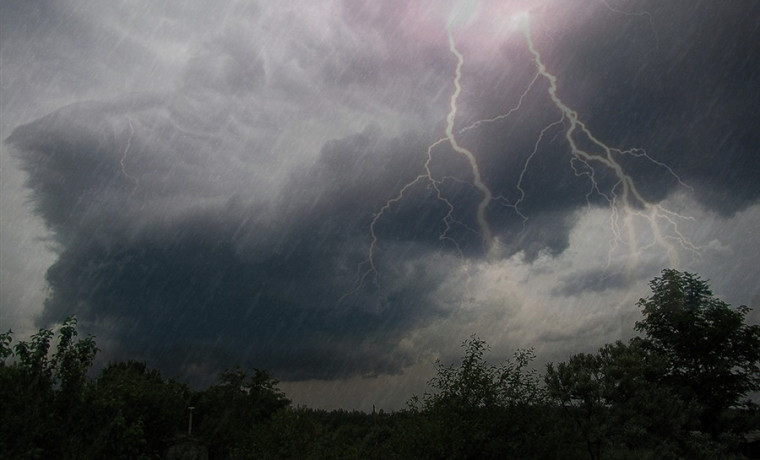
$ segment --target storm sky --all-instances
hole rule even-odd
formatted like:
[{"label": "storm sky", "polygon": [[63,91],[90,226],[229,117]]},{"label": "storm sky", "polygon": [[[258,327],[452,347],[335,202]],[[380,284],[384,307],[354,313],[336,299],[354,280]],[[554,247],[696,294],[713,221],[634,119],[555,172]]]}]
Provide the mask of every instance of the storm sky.
[{"label": "storm sky", "polygon": [[186,2],[65,0],[6,0],[0,4],[1,162],[0,325],[22,337],[76,314],[82,332],[96,334],[100,361],[135,358],[199,386],[211,383],[217,371],[234,364],[270,370],[291,399],[315,407],[398,408],[432,376],[434,361],[458,358],[462,341],[475,333],[492,345],[491,360],[505,359],[517,348],[535,347],[539,364],[630,337],[640,314],[636,302],[663,268],[685,269],[708,279],[716,295],[734,305],[760,306],[760,2],[737,1],[644,1],[582,0]]}]

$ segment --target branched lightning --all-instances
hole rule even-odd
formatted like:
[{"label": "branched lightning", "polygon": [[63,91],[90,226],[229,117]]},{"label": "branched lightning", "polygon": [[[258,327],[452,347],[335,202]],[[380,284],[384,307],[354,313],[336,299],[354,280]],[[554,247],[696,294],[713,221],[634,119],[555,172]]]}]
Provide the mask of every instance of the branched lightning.
[{"label": "branched lightning", "polygon": [[120,166],[122,174],[127,178],[134,183],[134,187],[132,191],[134,193],[139,186],[139,180],[128,173],[125,165],[131,145],[131,142],[135,133],[135,130],[133,125],[131,119],[127,118],[128,123],[130,131],[126,144],[125,148],[122,154],[120,161]]},{"label": "branched lightning", "polygon": [[536,74],[524,92],[520,96],[517,104],[505,113],[492,118],[479,120],[461,129],[459,133],[463,133],[478,127],[483,124],[491,123],[505,119],[512,115],[514,113],[520,110],[523,101],[534,85],[539,78],[541,74]]},{"label": "branched lightning", "polygon": [[[640,149],[621,150],[610,147],[593,135],[586,125],[580,120],[578,114],[564,103],[558,95],[557,77],[548,71],[540,53],[534,45],[531,34],[529,20],[521,22],[523,32],[538,72],[548,83],[549,98],[561,113],[567,125],[564,136],[571,149],[571,166],[577,176],[585,175],[591,182],[591,193],[595,192],[609,201],[611,212],[611,226],[614,237],[608,256],[608,265],[614,251],[623,243],[627,242],[635,261],[642,250],[657,245],[666,251],[672,265],[679,266],[679,260],[677,250],[672,241],[683,248],[697,253],[699,248],[686,238],[679,229],[678,222],[689,218],[650,202],[643,197],[632,178],[626,174],[621,164],[615,160],[614,155],[629,155],[645,158],[664,168],[682,185],[686,186],[670,167],[653,159],[644,151]],[[608,194],[601,191],[595,179],[596,171],[592,165],[596,163],[612,171],[617,181]],[[653,242],[640,248],[637,243],[633,217],[641,217],[648,223],[654,237]],[[602,154],[595,154],[580,147],[575,139],[576,135],[585,137]],[[670,235],[665,237],[661,224],[670,227]],[[622,238],[623,228],[627,237]],[[578,164],[584,166],[582,170],[578,169]]]},{"label": "branched lightning", "polygon": [[359,290],[364,284],[367,278],[371,275],[376,285],[378,272],[375,262],[375,255],[377,248],[378,238],[376,232],[376,226],[380,218],[395,204],[401,201],[409,190],[420,183],[425,183],[436,191],[437,199],[446,205],[448,211],[443,220],[445,227],[438,239],[450,241],[461,252],[456,241],[448,236],[453,220],[454,205],[442,194],[439,186],[447,178],[439,179],[434,179],[430,167],[433,151],[437,146],[447,141],[447,138],[441,138],[427,148],[427,158],[424,164],[424,173],[419,175],[401,188],[396,196],[388,200],[374,215],[370,224],[371,241],[369,247],[367,259],[360,264],[358,281],[354,289],[344,295],[339,299],[339,303],[344,299]]},{"label": "branched lightning", "polygon": [[[437,198],[448,210],[442,220],[444,228],[439,235],[440,240],[452,243],[463,259],[463,254],[456,241],[449,234],[453,224],[460,225],[480,235],[487,254],[492,255],[501,243],[494,236],[486,216],[487,209],[493,201],[512,209],[523,220],[523,230],[529,218],[520,208],[526,197],[523,181],[528,170],[547,134],[555,128],[563,136],[570,149],[570,167],[577,177],[584,177],[590,182],[586,197],[587,206],[591,208],[591,196],[600,196],[609,203],[612,239],[608,253],[607,264],[611,263],[613,255],[620,246],[627,246],[634,261],[648,248],[658,247],[664,250],[673,266],[679,266],[678,247],[698,254],[700,248],[685,237],[679,228],[679,222],[693,219],[648,201],[643,197],[634,181],[614,156],[631,156],[644,159],[665,170],[683,187],[691,189],[668,165],[654,159],[643,149],[620,150],[609,146],[595,136],[581,120],[577,112],[570,108],[558,95],[557,77],[549,71],[532,39],[528,13],[520,13],[514,17],[525,38],[528,50],[536,67],[536,73],[518,99],[516,104],[503,114],[491,118],[479,120],[457,131],[461,134],[487,124],[505,120],[521,109],[525,99],[540,80],[546,80],[549,99],[559,112],[559,118],[542,129],[524,162],[515,186],[518,193],[517,199],[510,203],[504,196],[495,196],[482,178],[481,169],[475,154],[458,141],[455,131],[455,123],[458,109],[457,104],[462,90],[461,81],[465,58],[457,48],[449,23],[447,34],[449,52],[457,58],[444,135],[428,147],[423,172],[405,185],[374,214],[369,225],[370,241],[367,257],[358,267],[356,284],[352,290],[342,296],[339,302],[359,291],[370,276],[377,286],[378,269],[375,262],[379,241],[376,231],[379,220],[405,197],[412,188],[423,184],[435,191]],[[476,211],[477,231],[454,219],[455,206],[441,191],[441,185],[448,180],[465,182],[482,195]],[[449,176],[434,178],[431,168],[434,150],[445,143],[468,162],[471,181]],[[637,241],[636,221],[640,219],[646,222],[653,236],[652,242],[640,245]],[[616,181],[609,191],[602,190],[597,179],[599,166],[613,173]],[[650,13],[628,13],[617,10],[602,0],[610,10],[624,14],[646,17],[654,29]],[[579,144],[579,138],[592,147],[584,149]]]},{"label": "branched lightning", "polygon": [[[427,148],[426,160],[424,164],[424,172],[402,187],[396,195],[390,199],[374,214],[370,224],[370,243],[367,258],[359,267],[359,275],[357,284],[353,290],[341,297],[341,301],[361,288],[369,276],[373,276],[373,280],[376,285],[378,272],[375,262],[378,240],[376,229],[377,224],[386,212],[403,199],[406,193],[416,185],[423,183],[435,191],[437,199],[446,206],[447,212],[443,219],[444,229],[439,235],[439,240],[451,242],[462,256],[462,252],[456,241],[448,235],[455,221],[453,217],[455,207],[441,192],[440,185],[446,180],[461,180],[450,176],[438,179],[434,177],[430,167],[432,161],[434,149],[443,143],[448,143],[454,151],[465,158],[469,163],[473,178],[471,185],[482,194],[482,198],[477,208],[476,216],[479,227],[479,232],[487,252],[494,244],[492,233],[486,217],[486,209],[494,198],[492,192],[483,181],[476,157],[470,150],[460,145],[456,138],[454,129],[457,112],[457,102],[462,90],[461,83],[461,73],[464,62],[464,57],[457,49],[450,28],[447,33],[450,52],[457,58],[453,84],[454,90],[450,98],[449,112],[446,118],[445,136],[437,140]],[[517,107],[513,111],[518,109],[529,89],[521,97]],[[476,125],[471,125],[462,129],[460,133],[472,129]],[[502,119],[510,114],[506,114],[496,118]],[[465,225],[460,222],[455,223]]]},{"label": "branched lightning", "polygon": [[521,170],[516,187],[519,193],[517,200],[511,204],[506,203],[506,199],[503,197],[498,197],[507,204],[505,205],[511,208],[521,217],[523,224],[523,231],[525,228],[528,218],[520,209],[520,204],[525,200],[525,191],[522,186],[525,175],[533,158],[537,154],[539,146],[547,132],[554,127],[560,125],[563,121],[564,118],[548,125],[542,129],[536,141],[532,150],[526,159]]}]

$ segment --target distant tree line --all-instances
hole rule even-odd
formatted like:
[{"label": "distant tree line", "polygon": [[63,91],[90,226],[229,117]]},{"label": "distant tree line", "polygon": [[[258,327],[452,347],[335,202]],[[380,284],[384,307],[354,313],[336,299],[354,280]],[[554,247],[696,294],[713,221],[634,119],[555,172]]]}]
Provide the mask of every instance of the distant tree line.
[{"label": "distant tree line", "polygon": [[760,390],[760,326],[746,324],[747,307],[734,308],[714,297],[707,284],[696,275],[666,269],[650,283],[652,294],[638,302],[644,317],[634,328],[643,335],[603,346],[595,353],[579,353],[562,362],[549,364],[542,375],[532,367],[533,350],[517,350],[509,361],[491,365],[486,359],[488,344],[474,335],[465,341],[462,361],[452,364],[436,363],[437,375],[428,383],[428,392],[410,399],[406,410],[391,412],[325,411],[293,406],[266,370],[233,368],[221,373],[216,384],[198,392],[134,360],[108,364],[95,379],[86,377],[98,350],[93,337],[77,339],[76,318],[68,318],[56,334],[43,328],[28,341],[13,343],[11,330],[0,335],[0,459],[406,459],[683,459],[760,458],[760,410],[747,397]]}]

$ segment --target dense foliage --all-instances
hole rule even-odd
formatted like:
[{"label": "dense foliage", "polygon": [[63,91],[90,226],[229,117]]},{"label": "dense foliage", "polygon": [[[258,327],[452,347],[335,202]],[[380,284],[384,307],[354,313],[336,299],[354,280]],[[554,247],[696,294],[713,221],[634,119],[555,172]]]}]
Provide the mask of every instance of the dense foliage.
[{"label": "dense foliage", "polygon": [[511,360],[495,365],[487,361],[488,344],[474,335],[463,343],[463,360],[454,364],[436,363],[437,372],[424,395],[412,397],[406,410],[391,413],[324,411],[292,406],[267,371],[233,368],[222,372],[216,384],[197,392],[136,361],[110,363],[95,379],[87,376],[97,350],[93,337],[77,339],[76,319],[68,318],[56,334],[43,328],[27,342],[12,343],[12,331],[0,335],[0,458],[17,459],[53,458],[66,459],[259,459],[391,459],[588,458],[592,459],[691,458],[760,458],[757,434],[760,427],[758,408],[747,397],[760,389],[760,326],[746,324],[747,307],[733,308],[713,296],[706,282],[691,274],[668,269],[650,283],[652,295],[639,301],[644,318],[634,326],[643,336],[606,345],[594,353],[579,353],[562,362],[549,364],[543,377],[532,366],[533,350],[517,350]]}]

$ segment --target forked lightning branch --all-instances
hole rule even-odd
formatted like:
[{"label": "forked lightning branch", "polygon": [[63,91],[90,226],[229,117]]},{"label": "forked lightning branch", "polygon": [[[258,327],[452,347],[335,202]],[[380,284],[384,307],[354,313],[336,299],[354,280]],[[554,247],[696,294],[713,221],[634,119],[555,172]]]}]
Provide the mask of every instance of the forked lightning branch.
[{"label": "forked lightning branch", "polygon": [[[589,206],[592,194],[602,198],[609,206],[610,243],[606,264],[609,265],[615,252],[624,251],[630,264],[635,265],[645,250],[655,248],[665,252],[672,267],[680,266],[679,253],[682,249],[699,254],[699,248],[684,235],[679,225],[690,218],[644,198],[636,182],[616,158],[631,156],[648,161],[670,174],[681,186],[689,188],[669,166],[656,160],[641,148],[622,149],[610,146],[596,136],[582,120],[580,115],[562,100],[558,86],[558,77],[550,71],[532,37],[530,15],[525,11],[511,17],[511,22],[521,34],[535,68],[535,75],[512,107],[495,117],[479,120],[455,131],[459,99],[462,89],[462,73],[467,60],[457,47],[451,21],[447,27],[448,49],[455,59],[450,100],[444,135],[429,146],[422,173],[405,185],[375,213],[369,225],[370,241],[366,260],[359,265],[357,281],[352,291],[344,295],[342,299],[358,291],[369,279],[378,284],[378,272],[376,258],[383,243],[376,231],[379,221],[391,218],[387,214],[405,198],[413,187],[423,185],[429,186],[447,210],[439,238],[454,244],[458,248],[457,242],[449,233],[454,222],[455,207],[452,198],[446,196],[441,185],[449,177],[439,177],[433,174],[431,167],[433,153],[439,146],[448,145],[453,153],[465,159],[469,169],[469,183],[481,198],[475,208],[467,211],[474,213],[485,255],[490,259],[498,257],[502,243],[494,233],[487,218],[487,210],[494,205],[510,207],[525,223],[531,217],[522,211],[521,205],[526,198],[523,180],[548,131],[560,127],[566,145],[568,166],[579,179],[588,181],[587,202]],[[525,100],[542,79],[545,84],[547,97],[557,112],[557,118],[541,130],[521,169],[515,188],[518,198],[512,202],[494,194],[483,178],[477,152],[460,143],[457,133],[476,130],[484,125],[507,121],[510,116],[520,111]],[[597,179],[603,170],[614,177],[613,185],[604,189]],[[643,231],[650,235],[647,241],[640,242],[640,235]]]}]

